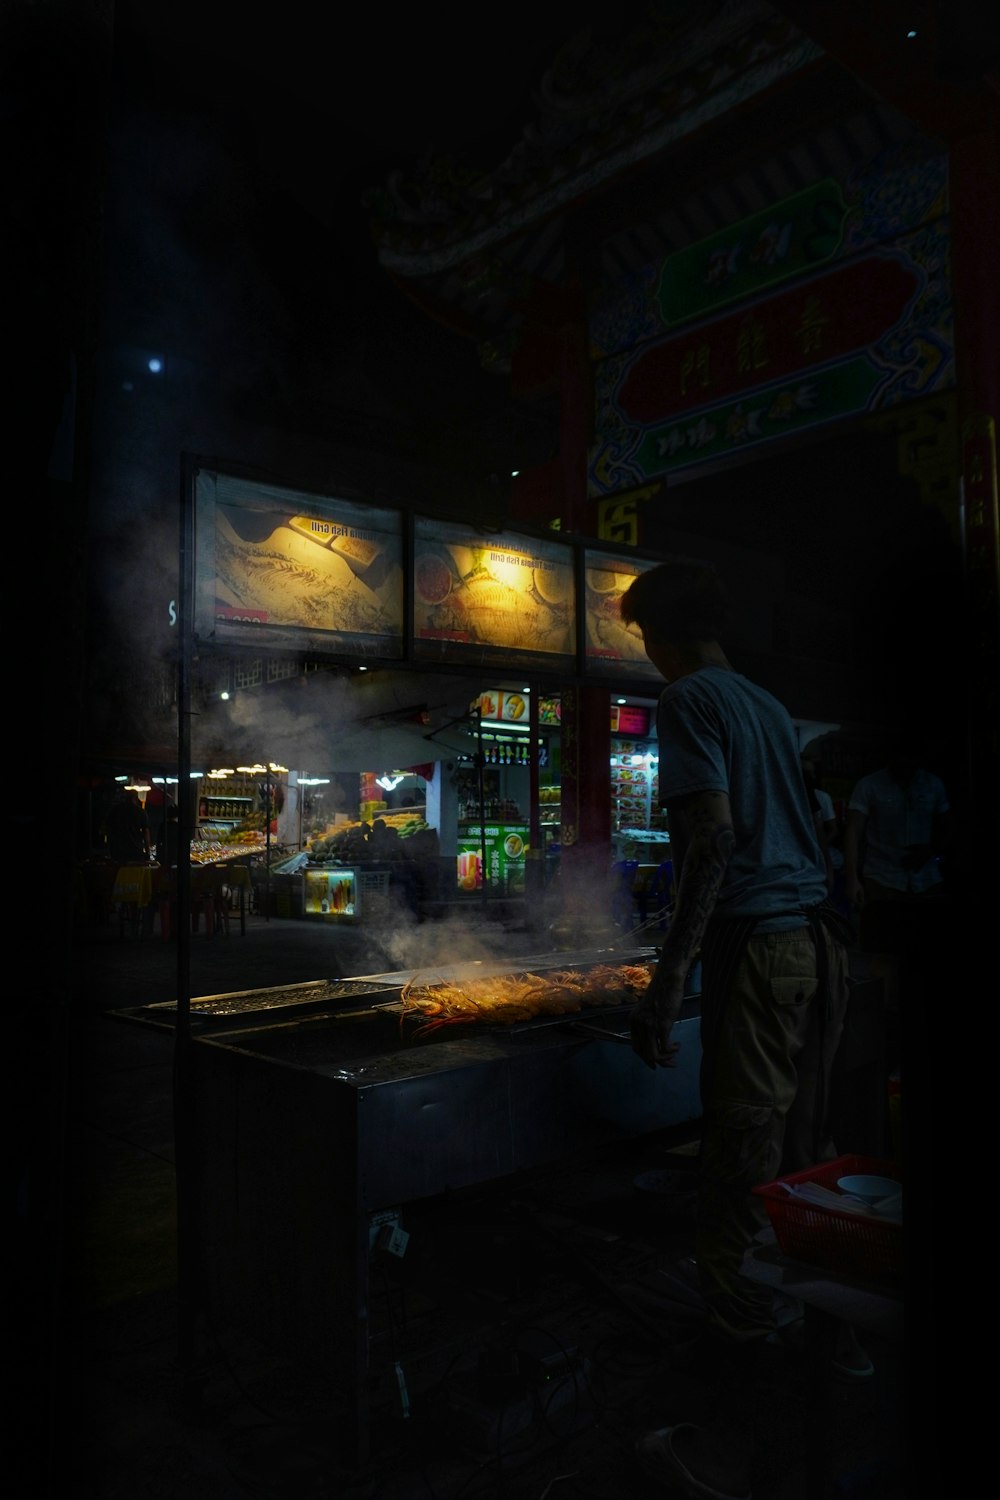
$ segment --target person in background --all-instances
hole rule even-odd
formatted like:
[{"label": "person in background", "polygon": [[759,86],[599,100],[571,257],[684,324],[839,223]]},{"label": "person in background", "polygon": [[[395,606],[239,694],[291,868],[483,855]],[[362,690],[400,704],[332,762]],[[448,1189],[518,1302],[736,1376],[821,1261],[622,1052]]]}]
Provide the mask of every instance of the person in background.
[{"label": "person in background", "polygon": [[826,866],[828,891],[831,901],[845,916],[850,914],[844,887],[844,859],[841,847],[841,833],[832,797],[823,787],[821,770],[818,760],[806,750],[801,757],[804,778],[814,811],[818,835]]},{"label": "person in background", "polygon": [[157,862],[160,866],[168,868],[175,867],[178,862],[179,838],[179,809],[175,803],[169,801],[164,808],[163,819],[158,829],[155,853]]},{"label": "person in background", "polygon": [[148,817],[135,789],[120,787],[108,813],[106,827],[108,850],[110,857],[119,864],[125,864],[149,860],[151,847]]},{"label": "person in background", "polygon": [[946,880],[939,861],[954,848],[955,831],[949,798],[942,778],[923,768],[920,739],[902,731],[895,736],[883,767],[858,779],[848,801],[844,843],[845,898],[856,918],[860,950],[892,959],[892,990],[887,1012],[886,1056],[889,1068],[902,1071],[909,1042],[907,1032],[912,1021],[917,1027],[949,966],[949,956],[967,949],[953,929],[959,914],[947,909]]},{"label": "person in background", "polygon": [[[666,680],[656,711],[660,751],[660,800],[667,807],[676,881],[676,903],[651,982],[631,1013],[631,1047],[650,1069],[676,1067],[678,1044],[672,1037],[690,967],[701,954],[702,1127],[695,1252],[707,1324],[694,1342],[672,1352],[673,1366],[708,1379],[715,1395],[715,1414],[705,1426],[682,1422],[647,1432],[636,1442],[636,1457],[646,1472],[687,1492],[747,1500],[754,1461],[750,1393],[775,1324],[771,1292],[741,1275],[743,1257],[767,1219],[752,1187],[836,1155],[827,1131],[830,1077],[849,999],[845,926],[827,902],[826,876],[800,760],[796,731],[786,710],[771,694],[734,670],[719,641],[726,610],[726,590],[711,564],[677,557],[639,574],[620,600],[621,618],[641,629],[646,655]],[[870,1374],[868,1359],[847,1328],[837,1357]]]},{"label": "person in background", "polygon": [[939,860],[952,847],[954,831],[948,794],[941,778],[921,766],[921,751],[916,741],[904,732],[894,738],[885,766],[857,780],[849,800],[844,840],[845,898],[859,915],[861,947],[877,950],[883,943],[885,903],[940,894],[945,883]]}]

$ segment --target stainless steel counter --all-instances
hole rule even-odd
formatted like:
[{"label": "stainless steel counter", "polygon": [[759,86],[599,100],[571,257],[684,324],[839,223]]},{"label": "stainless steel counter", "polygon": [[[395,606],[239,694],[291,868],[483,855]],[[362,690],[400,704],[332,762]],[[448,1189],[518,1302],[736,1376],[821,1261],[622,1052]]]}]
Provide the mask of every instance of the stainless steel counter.
[{"label": "stainless steel counter", "polygon": [[[700,1049],[696,999],[688,1002],[674,1033],[682,1045],[676,1069],[649,1071],[626,1045],[595,1032],[627,1032],[627,1007],[619,1004],[512,1026],[437,1032],[435,1040],[413,1045],[403,1033],[397,992],[414,975],[400,972],[351,982],[372,985],[372,1005],[359,1005],[356,992],[348,1004],[280,1020],[266,1003],[252,1022],[197,1034],[190,1039],[190,1085],[185,1091],[192,1139],[189,1191],[200,1300],[212,1320],[248,1325],[273,1348],[325,1370],[351,1415],[343,1438],[353,1459],[364,1459],[368,1443],[368,1279],[374,1217],[426,1198],[556,1162],[595,1145],[697,1120]],[[544,964],[631,963],[651,954],[548,955]],[[515,968],[493,965],[495,973],[539,971],[539,962],[521,960]],[[441,968],[435,976],[469,972]]]}]

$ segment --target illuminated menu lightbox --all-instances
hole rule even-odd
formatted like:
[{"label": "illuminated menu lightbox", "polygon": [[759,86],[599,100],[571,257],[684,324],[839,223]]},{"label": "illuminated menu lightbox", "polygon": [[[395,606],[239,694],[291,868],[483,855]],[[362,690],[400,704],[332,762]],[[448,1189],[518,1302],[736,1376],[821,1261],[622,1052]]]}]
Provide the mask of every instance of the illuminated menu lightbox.
[{"label": "illuminated menu lightbox", "polygon": [[[404,522],[404,513],[193,465],[190,495],[194,509],[194,572],[191,620],[195,636],[204,643],[311,651],[345,659],[490,668],[563,680],[584,675],[593,679],[657,682],[637,631],[620,621],[620,598],[635,577],[656,563],[605,547],[589,547],[578,538],[507,531],[493,533],[470,524],[418,515]],[[520,705],[513,694],[508,705],[512,722]]]},{"label": "illuminated menu lightbox", "polygon": [[575,659],[576,627],[573,552],[569,545],[507,532],[486,537],[466,525],[416,518],[414,533],[413,590],[413,634],[415,654],[422,658],[529,664],[535,660],[550,670],[562,661],[569,665]]},{"label": "illuminated menu lightbox", "polygon": [[390,658],[402,655],[403,595],[402,528],[399,513],[201,470],[196,481],[197,530],[196,607],[199,633],[228,642],[245,642],[259,636],[264,644],[314,643],[330,650]]},{"label": "illuminated menu lightbox", "polygon": [[599,670],[612,667],[616,676],[648,679],[657,676],[645,652],[641,633],[635,625],[625,625],[620,616],[620,600],[636,577],[656,564],[649,561],[589,549],[584,552],[584,587],[585,668]]}]

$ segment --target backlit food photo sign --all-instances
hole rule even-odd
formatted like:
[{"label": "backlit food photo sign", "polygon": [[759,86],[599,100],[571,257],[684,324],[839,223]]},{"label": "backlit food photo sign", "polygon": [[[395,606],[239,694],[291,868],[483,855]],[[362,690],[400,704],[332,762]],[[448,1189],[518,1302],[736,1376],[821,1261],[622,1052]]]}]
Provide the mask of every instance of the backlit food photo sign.
[{"label": "backlit food photo sign", "polygon": [[399,513],[203,470],[196,479],[196,625],[201,636],[236,642],[258,634],[262,644],[314,644],[388,658],[402,655],[403,619],[402,525]]},{"label": "backlit food photo sign", "polygon": [[650,665],[644,649],[641,633],[635,625],[626,626],[620,616],[620,600],[634,579],[654,563],[589,549],[584,552],[584,608],[585,660],[587,667],[614,666],[616,674],[646,678],[650,676]]},{"label": "backlit food photo sign", "polygon": [[[655,563],[607,543],[591,547],[583,538],[501,531],[289,487],[244,471],[222,471],[191,460],[187,498],[194,511],[193,582],[189,619],[198,640],[216,645],[310,652],[371,662],[460,665],[565,680],[578,676],[649,682],[654,676],[637,631],[621,623],[620,598],[635,576]],[[515,691],[497,694],[496,717],[508,723],[527,722],[528,699]]]},{"label": "backlit food photo sign", "polygon": [[413,636],[415,651],[421,656],[494,660],[542,658],[572,660],[577,646],[573,554],[569,545],[510,533],[485,535],[465,525],[416,518],[414,536],[413,593]]}]

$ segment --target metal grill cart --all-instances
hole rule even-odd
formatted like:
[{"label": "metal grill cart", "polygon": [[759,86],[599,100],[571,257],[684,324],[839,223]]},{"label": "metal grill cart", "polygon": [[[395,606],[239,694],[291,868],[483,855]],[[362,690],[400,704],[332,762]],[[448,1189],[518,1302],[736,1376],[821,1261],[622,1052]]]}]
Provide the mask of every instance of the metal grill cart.
[{"label": "metal grill cart", "polygon": [[[269,991],[192,1002],[191,1095],[195,1139],[212,1145],[199,1155],[196,1210],[200,1230],[196,1270],[203,1306],[214,1323],[246,1328],[279,1353],[305,1361],[330,1381],[348,1462],[365,1462],[369,1441],[369,1279],[371,1246],[407,1204],[568,1158],[584,1149],[697,1119],[700,1050],[695,1000],[689,1001],[674,1033],[684,1043],[668,1086],[625,1045],[628,1006],[616,998],[573,1013],[507,1025],[474,1024],[440,1028],[425,1044],[412,1040],[401,993],[414,974],[401,972],[287,988],[269,1005]],[[604,951],[519,960],[516,970],[477,964],[476,977],[645,961],[653,949],[626,955]],[[469,978],[469,967],[435,969],[434,979]]]}]

